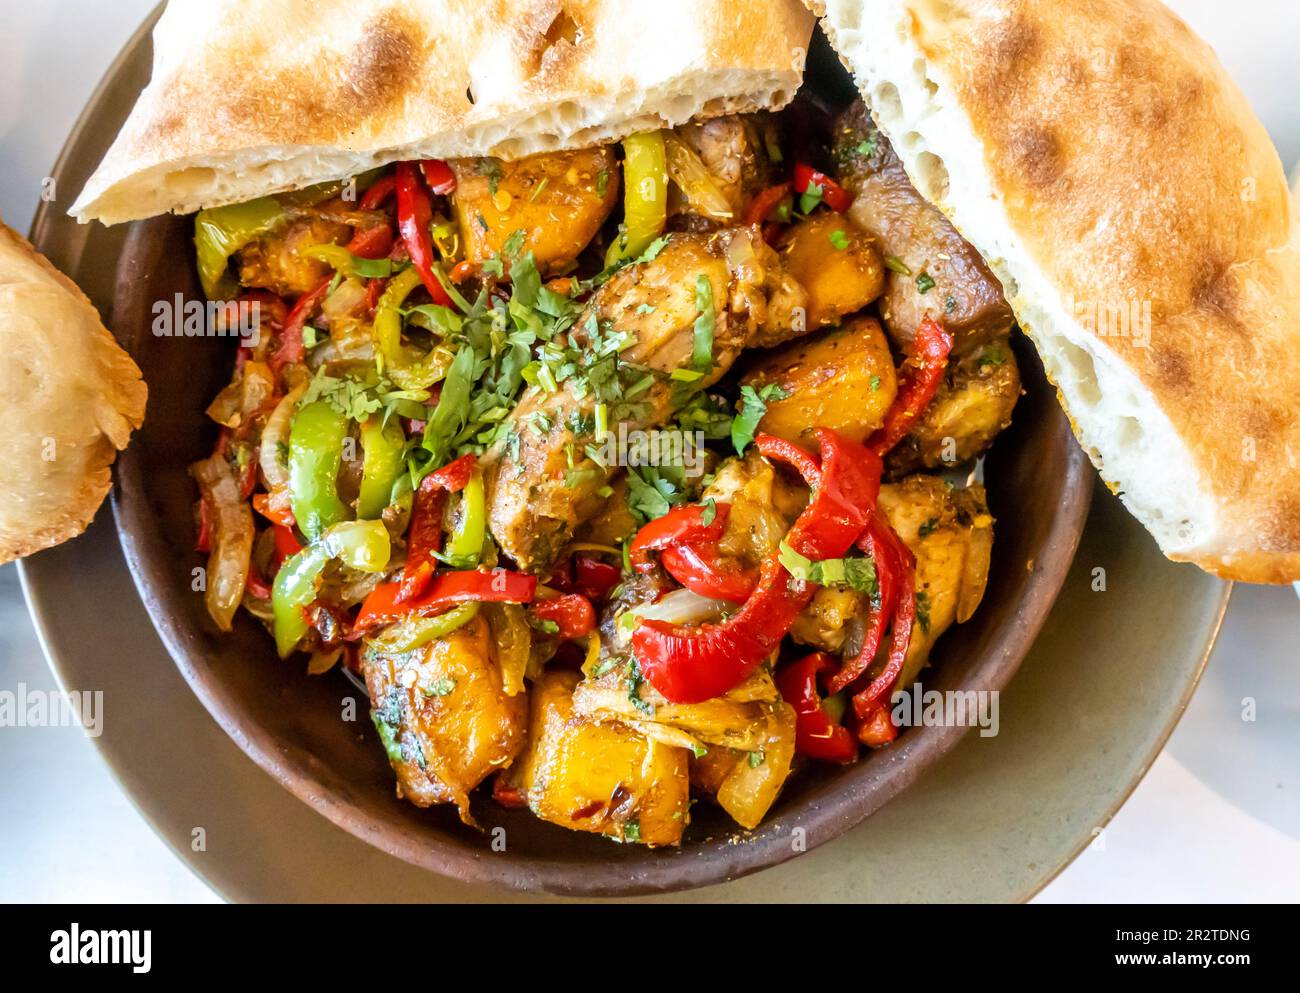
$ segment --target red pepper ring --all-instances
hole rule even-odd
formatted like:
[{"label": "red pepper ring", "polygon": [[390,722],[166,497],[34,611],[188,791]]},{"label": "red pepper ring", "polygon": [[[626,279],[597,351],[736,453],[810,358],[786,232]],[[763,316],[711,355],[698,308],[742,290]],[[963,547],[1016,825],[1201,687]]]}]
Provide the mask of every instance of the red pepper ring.
[{"label": "red pepper ring", "polygon": [[789,465],[796,470],[810,488],[815,488],[821,484],[821,464],[818,458],[792,442],[767,434],[761,434],[755,437],[755,445],[760,454],[772,461],[778,461]]},{"label": "red pepper ring", "polygon": [[902,671],[910,645],[916,617],[915,582],[915,560],[910,550],[897,536],[882,513],[878,511],[872,521],[873,543],[889,543],[898,559],[897,582],[889,655],[884,668],[869,686],[853,697],[854,713],[862,720],[868,720],[876,708],[886,702]]},{"label": "red pepper ring", "polygon": [[832,695],[841,692],[868,670],[876,658],[888,623],[895,613],[897,598],[897,588],[903,564],[895,545],[884,536],[874,520],[858,543],[861,550],[871,558],[875,566],[878,591],[878,599],[870,608],[867,627],[862,648],[853,660],[845,663],[837,674],[829,680],[828,689]]},{"label": "red pepper ring", "polygon": [[736,603],[744,603],[753,593],[759,581],[759,569],[743,570],[731,563],[724,561],[715,548],[704,544],[692,543],[665,548],[661,553],[661,564],[674,579],[688,589],[700,596]]},{"label": "red pepper ring", "polygon": [[424,478],[414,497],[407,541],[408,550],[397,602],[404,603],[418,598],[426,591],[437,569],[437,561],[433,553],[441,550],[443,513],[445,509],[447,494],[461,491],[467,486],[476,466],[476,456],[466,455],[431,473]]},{"label": "red pepper ring", "polygon": [[687,628],[656,620],[642,620],[632,637],[633,649],[645,679],[670,702],[681,704],[699,703],[722,695],[743,681],[758,665],[772,655],[795,620],[811,600],[817,587],[792,578],[775,557],[764,562],[756,591],[736,614],[720,623]]},{"label": "red pepper ring", "polygon": [[361,210],[366,211],[378,210],[387,200],[395,194],[396,188],[396,177],[390,174],[379,179],[364,193],[358,205]]},{"label": "red pepper ring", "polygon": [[433,193],[445,197],[455,191],[457,184],[454,172],[446,162],[441,160],[425,160],[420,163],[420,167],[425,179]]},{"label": "red pepper ring", "polygon": [[796,750],[800,753],[821,761],[848,764],[856,759],[859,752],[858,743],[849,729],[832,721],[822,706],[822,698],[817,685],[817,676],[835,668],[836,660],[824,653],[814,653],[781,669],[776,675],[775,682],[785,701],[792,706],[796,714]]},{"label": "red pepper ring", "polygon": [[452,307],[453,303],[433,271],[434,257],[430,228],[433,218],[432,201],[414,163],[402,162],[397,165],[395,174],[398,211],[398,229],[409,255],[433,301],[441,306]]},{"label": "red pepper ring", "polygon": [[954,339],[933,317],[927,315],[922,320],[914,340],[911,368],[905,368],[894,404],[886,414],[883,425],[867,442],[868,446],[879,455],[884,456],[908,435],[916,422],[930,406],[943,380]]},{"label": "red pepper ring", "polygon": [[713,504],[713,517],[709,523],[705,524],[705,516],[710,508],[696,505],[680,507],[647,524],[640,529],[629,547],[629,561],[635,570],[648,574],[655,569],[649,553],[682,544],[713,544],[720,540],[724,534],[731,507],[726,503]]},{"label": "red pepper ring", "polygon": [[840,558],[852,547],[870,520],[879,492],[883,467],[880,456],[830,429],[820,428],[815,432],[821,451],[820,467],[815,457],[797,445],[768,435],[760,435],[754,440],[761,454],[787,462],[799,470],[813,491],[812,501],[788,533],[786,540],[792,549],[813,561]]},{"label": "red pepper ring", "polygon": [[529,613],[539,621],[548,621],[555,624],[558,629],[556,635],[562,639],[571,640],[585,637],[596,629],[596,616],[594,608],[587,598],[579,594],[568,594],[554,599],[535,601],[529,609]]},{"label": "red pepper ring", "polygon": [[357,232],[347,246],[347,250],[359,258],[370,260],[386,259],[393,247],[394,240],[391,228],[387,225],[380,224]]},{"label": "red pepper ring", "polygon": [[285,320],[281,333],[281,345],[269,362],[272,370],[277,375],[284,366],[303,362],[305,357],[305,349],[303,337],[303,328],[312,314],[328,294],[332,280],[331,276],[314,289],[298,298]]},{"label": "red pepper ring", "polygon": [[365,600],[348,636],[348,640],[356,640],[369,630],[387,625],[411,616],[429,617],[440,615],[464,603],[481,602],[531,603],[536,593],[537,577],[503,569],[489,571],[442,572],[434,576],[424,595],[412,601],[399,602],[400,584],[390,583],[379,586]]},{"label": "red pepper ring", "polygon": [[790,183],[784,183],[769,188],[758,194],[752,202],[745,216],[745,226],[751,226],[763,225],[772,213],[786,197],[790,196],[792,188]]},{"label": "red pepper ring", "polygon": [[592,601],[598,602],[606,600],[610,593],[622,580],[622,571],[619,567],[609,564],[591,556],[578,555],[573,558],[574,585],[577,591]]},{"label": "red pepper ring", "polygon": [[804,163],[797,163],[794,169],[794,191],[805,195],[814,184],[822,191],[821,201],[836,212],[843,213],[852,205],[853,197],[838,183],[825,174]]}]

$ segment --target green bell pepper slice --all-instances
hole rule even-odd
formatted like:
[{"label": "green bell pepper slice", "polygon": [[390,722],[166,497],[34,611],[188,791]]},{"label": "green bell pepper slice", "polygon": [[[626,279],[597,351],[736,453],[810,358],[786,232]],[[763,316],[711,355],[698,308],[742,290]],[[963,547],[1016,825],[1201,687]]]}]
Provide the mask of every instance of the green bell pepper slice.
[{"label": "green bell pepper slice", "polygon": [[443,556],[459,569],[468,569],[477,566],[481,558],[485,539],[487,514],[484,481],[482,471],[476,468],[462,493],[459,513],[453,524]]},{"label": "green bell pepper slice", "polygon": [[245,203],[201,210],[195,218],[195,242],[198,268],[203,290],[210,300],[232,300],[239,292],[239,283],[228,271],[231,257],[242,248],[271,232],[286,216],[283,205],[275,197],[263,197]]},{"label": "green bell pepper slice", "polygon": [[605,263],[611,267],[640,257],[655,239],[664,232],[667,222],[668,188],[667,151],[663,132],[656,131],[631,135],[623,141],[625,157],[624,170],[625,222],[623,235],[611,245]]},{"label": "green bell pepper slice", "polygon": [[443,614],[430,618],[413,617],[400,621],[387,630],[382,637],[372,642],[373,647],[380,652],[398,654],[414,650],[440,638],[445,637],[469,623],[479,614],[482,605],[477,602],[470,602],[461,605]]},{"label": "green bell pepper slice", "polygon": [[406,439],[399,422],[393,418],[385,425],[381,417],[370,417],[361,427],[361,439],[363,447],[363,467],[357,511],[358,519],[378,519],[392,501],[394,486],[406,471],[405,455]]},{"label": "green bell pepper slice", "polygon": [[286,658],[307,634],[310,627],[305,611],[316,599],[321,575],[331,559],[338,559],[352,569],[373,573],[385,570],[391,557],[391,544],[387,528],[380,521],[356,521],[336,524],[325,532],[319,539],[285,562],[276,576],[272,591],[273,631],[279,656]]},{"label": "green bell pepper slice", "polygon": [[440,343],[423,356],[401,342],[402,324],[401,306],[408,295],[423,284],[420,274],[413,266],[393,277],[376,307],[373,329],[373,337],[379,369],[402,390],[423,390],[444,378],[455,356],[455,352]]},{"label": "green bell pepper slice", "polygon": [[316,540],[325,529],[348,518],[348,509],[337,494],[337,480],[348,430],[348,418],[323,401],[317,401],[300,407],[295,416],[290,430],[289,451],[289,487],[292,499],[292,510],[299,526],[310,540]]}]

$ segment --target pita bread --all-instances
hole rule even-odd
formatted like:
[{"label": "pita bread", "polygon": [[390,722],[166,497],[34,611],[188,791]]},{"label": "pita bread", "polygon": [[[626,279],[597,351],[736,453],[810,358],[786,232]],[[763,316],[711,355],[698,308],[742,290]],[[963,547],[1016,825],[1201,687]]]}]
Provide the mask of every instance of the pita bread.
[{"label": "pita bread", "polygon": [[107,156],[71,210],[75,217],[112,224],[163,213],[184,213],[348,177],[396,160],[491,155],[506,158],[614,141],[638,131],[681,124],[695,117],[778,108],[792,99],[800,84],[814,18],[794,0],[446,0],[171,0],[154,32],[154,76]]},{"label": "pita bread", "polygon": [[1173,559],[1191,561],[1225,578],[1257,582],[1300,580],[1300,230],[1285,172],[1267,133],[1208,45],[1155,0],[827,0],[813,6],[920,192],[944,212],[1000,278],[1021,324],[1038,349],[1084,446],[1109,484]]},{"label": "pita bread", "polygon": [[111,487],[110,469],[118,450],[126,447],[131,431],[142,424],[147,393],[139,370],[100,321],[97,311],[76,285],[39,254],[22,236],[0,223],[0,420],[11,428],[0,435],[0,563],[58,544],[84,531]]}]

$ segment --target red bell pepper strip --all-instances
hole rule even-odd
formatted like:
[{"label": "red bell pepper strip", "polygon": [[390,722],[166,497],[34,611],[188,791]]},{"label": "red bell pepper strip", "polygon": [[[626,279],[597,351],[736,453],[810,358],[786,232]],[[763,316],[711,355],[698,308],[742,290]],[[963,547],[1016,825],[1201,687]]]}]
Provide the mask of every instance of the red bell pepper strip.
[{"label": "red bell pepper strip", "polygon": [[828,689],[831,694],[839,693],[866,672],[877,656],[886,627],[896,612],[899,585],[904,567],[903,557],[894,534],[873,515],[873,520],[857,544],[875,563],[878,597],[870,607],[863,645],[856,658],[846,663],[829,682]]},{"label": "red bell pepper strip", "polygon": [[871,451],[829,429],[817,428],[816,435],[821,451],[820,479],[814,484],[812,500],[785,538],[791,548],[814,561],[839,558],[851,549],[871,519],[879,492],[883,468],[882,460]]},{"label": "red bell pepper strip", "polygon": [[890,743],[898,737],[898,730],[894,725],[891,713],[887,706],[882,705],[876,708],[872,713],[869,718],[861,722],[858,731],[858,740],[863,744],[873,748],[878,748]]},{"label": "red bell pepper strip", "polygon": [[822,191],[822,201],[833,210],[840,213],[847,211],[853,202],[853,196],[834,180],[804,163],[797,163],[794,169],[794,191],[802,195],[808,193],[814,185]]},{"label": "red bell pepper strip", "polygon": [[687,544],[666,548],[661,553],[661,561],[664,568],[671,576],[688,589],[701,596],[742,604],[753,594],[759,579],[759,569],[743,570],[723,560],[716,549],[704,544]]},{"label": "red bell pepper strip", "polygon": [[501,806],[510,809],[520,809],[528,807],[527,799],[523,792],[517,787],[508,783],[500,772],[493,781],[492,799]]},{"label": "red bell pepper strip", "polygon": [[198,520],[197,535],[195,545],[195,552],[202,554],[209,554],[211,550],[213,527],[211,508],[207,499],[201,497],[198,503],[197,514]]},{"label": "red bell pepper strip", "polygon": [[456,190],[456,176],[448,164],[441,160],[425,160],[420,163],[421,170],[427,183],[434,194],[442,196],[447,196]]},{"label": "red bell pepper strip", "polygon": [[817,687],[817,676],[836,668],[836,662],[826,653],[814,653],[781,669],[776,675],[775,682],[785,701],[792,706],[796,714],[796,749],[799,753],[821,761],[845,764],[856,760],[859,751],[858,744],[849,729],[832,721],[822,706],[822,698]]},{"label": "red bell pepper strip", "polygon": [[403,602],[398,600],[401,588],[399,582],[380,585],[366,598],[349,635],[353,640],[372,628],[385,626],[410,616],[432,617],[441,614],[463,603],[482,602],[530,603],[534,598],[537,586],[537,577],[503,569],[488,571],[441,572],[434,576],[425,593],[417,599]]},{"label": "red bell pepper strip", "polygon": [[791,194],[791,184],[785,183],[766,189],[753,200],[745,216],[745,226],[763,225],[783,200]]},{"label": "red bell pepper strip", "polygon": [[730,504],[718,503],[713,506],[713,515],[708,524],[704,522],[710,508],[696,505],[676,508],[662,517],[650,522],[640,529],[629,547],[629,560],[634,569],[643,573],[653,573],[654,565],[649,553],[682,544],[716,543],[724,533],[730,510]]},{"label": "red bell pepper strip", "polygon": [[467,455],[426,476],[415,494],[407,540],[408,549],[398,602],[403,603],[419,598],[428,588],[438,564],[433,554],[441,550],[443,513],[446,505],[447,494],[461,491],[467,486],[476,465],[475,456]]},{"label": "red bell pepper strip", "polygon": [[573,558],[574,585],[577,591],[594,602],[600,602],[605,600],[622,579],[622,572],[620,568],[590,556],[578,555]]},{"label": "red bell pepper strip", "polygon": [[276,375],[286,365],[304,362],[305,350],[303,335],[303,328],[312,314],[328,294],[332,281],[332,277],[299,298],[286,318],[281,333],[281,344],[279,350],[271,358],[270,364]]},{"label": "red bell pepper strip", "polygon": [[375,260],[386,258],[392,251],[394,240],[391,228],[386,225],[378,225],[357,232],[347,247],[352,254],[362,259]]},{"label": "red bell pepper strip", "polygon": [[262,575],[255,565],[250,562],[246,582],[246,591],[257,599],[270,600],[272,596],[272,586]]},{"label": "red bell pepper strip", "polygon": [[698,703],[722,695],[743,681],[756,667],[772,655],[795,620],[811,600],[816,587],[794,579],[774,557],[763,564],[758,587],[739,612],[721,623],[688,628],[649,619],[643,620],[632,636],[632,646],[644,677],[670,702],[682,704]]},{"label": "red bell pepper strip", "polygon": [[569,594],[548,600],[535,601],[530,608],[531,615],[539,621],[549,621],[558,626],[558,637],[569,640],[585,637],[596,629],[596,616],[594,608],[587,598],[579,594]]},{"label": "red bell pepper strip", "polygon": [[889,655],[884,668],[869,686],[853,697],[854,712],[860,719],[867,720],[876,708],[886,702],[902,671],[910,644],[916,617],[915,582],[915,560],[909,549],[897,536],[882,513],[878,509],[871,524],[870,542],[878,547],[881,543],[891,544],[899,562]]},{"label": "red bell pepper strip", "polygon": [[943,380],[949,356],[953,346],[952,336],[933,318],[927,315],[923,318],[913,343],[914,352],[904,373],[895,402],[886,415],[883,426],[866,442],[877,454],[885,455],[909,434],[915,423],[929,407]]},{"label": "red bell pepper strip", "polygon": [[820,484],[821,475],[820,460],[801,447],[791,442],[771,435],[762,434],[755,437],[755,445],[762,455],[772,461],[783,462],[795,469],[809,486],[814,488]]},{"label": "red bell pepper strip", "polygon": [[404,162],[397,165],[395,174],[398,209],[398,230],[424,285],[435,303],[449,307],[454,305],[433,271],[434,257],[430,227],[432,220],[432,202],[414,163]]},{"label": "red bell pepper strip", "polygon": [[276,558],[281,563],[297,554],[303,550],[303,546],[291,529],[280,525],[274,525],[273,530],[273,536]]},{"label": "red bell pepper strip", "polygon": [[379,209],[396,191],[396,177],[390,174],[379,179],[364,193],[359,203],[360,210],[371,211]]}]

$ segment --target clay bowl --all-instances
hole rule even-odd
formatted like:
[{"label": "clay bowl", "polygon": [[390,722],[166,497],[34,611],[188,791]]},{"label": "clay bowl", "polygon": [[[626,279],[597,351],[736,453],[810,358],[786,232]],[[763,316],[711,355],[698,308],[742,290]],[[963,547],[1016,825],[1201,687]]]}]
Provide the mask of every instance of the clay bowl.
[{"label": "clay bowl", "polygon": [[[231,635],[220,634],[207,617],[201,594],[191,592],[192,570],[203,563],[194,552],[193,487],[186,466],[211,451],[216,433],[203,408],[229,380],[235,355],[229,338],[156,336],[151,331],[155,301],[201,300],[192,254],[192,219],[164,217],[131,225],[118,257],[112,325],[143,371],[151,390],[147,421],[121,460],[114,509],[127,562],[153,623],[186,681],[224,730],[265,771],[332,822],[386,852],[455,879],[558,894],[608,896],[663,892],[714,884],[781,863],[850,829],[906,788],[958,742],[966,728],[924,727],[905,731],[896,744],[846,768],[812,767],[793,776],[762,827],[745,833],[709,803],[697,804],[681,850],[651,851],[565,830],[481,798],[475,811],[485,831],[465,828],[449,808],[421,810],[396,799],[391,772],[368,719],[368,702],[342,674],[308,678],[300,664],[279,661],[267,633],[244,615]],[[1081,535],[1092,494],[1092,473],[1031,351],[1019,342],[1026,391],[1011,427],[996,443],[985,464],[989,501],[998,521],[988,593],[977,616],[939,641],[927,688],[991,691],[1006,687],[1036,637],[1064,581]],[[116,70],[147,78],[148,40],[139,35]],[[815,71],[833,73],[839,68],[832,63]]]}]

